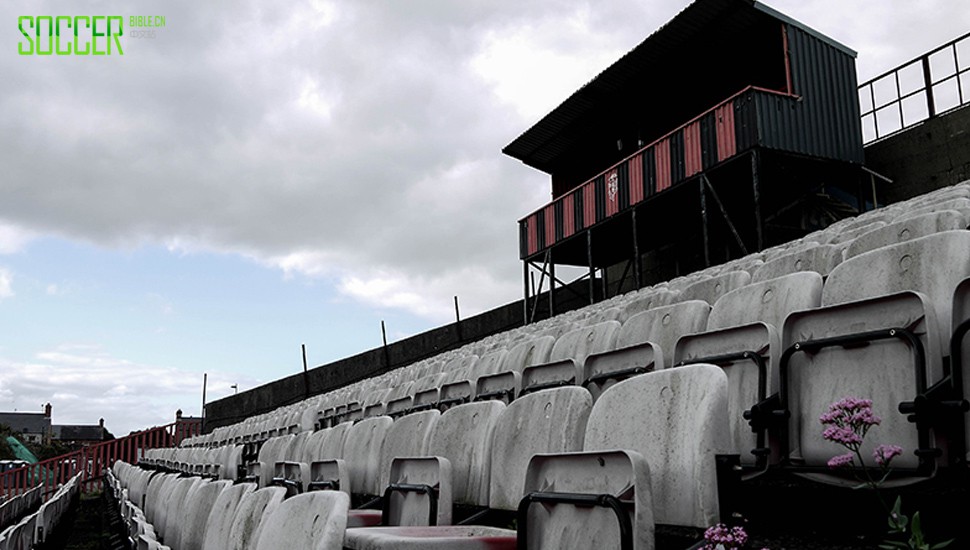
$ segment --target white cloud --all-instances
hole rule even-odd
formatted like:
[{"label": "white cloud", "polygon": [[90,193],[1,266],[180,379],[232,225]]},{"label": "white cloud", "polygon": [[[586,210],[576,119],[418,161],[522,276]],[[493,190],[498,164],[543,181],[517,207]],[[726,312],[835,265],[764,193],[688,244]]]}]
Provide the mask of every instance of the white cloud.
[{"label": "white cloud", "polygon": [[[36,354],[32,361],[20,362],[0,357],[0,410],[34,410],[48,402],[52,403],[54,424],[96,424],[103,416],[107,427],[115,436],[124,435],[131,431],[172,422],[179,407],[188,415],[198,416],[201,404],[202,374],[163,366],[147,365],[115,357],[97,345],[67,345]],[[230,394],[232,382],[251,388],[256,380],[210,371],[208,379],[208,397],[215,399]]]},{"label": "white cloud", "polygon": [[0,300],[11,297],[15,294],[12,287],[13,276],[9,270],[5,268],[0,268]]},{"label": "white cloud", "polygon": [[0,254],[10,254],[22,251],[30,240],[34,238],[34,232],[25,229],[17,225],[6,223],[0,219]]}]

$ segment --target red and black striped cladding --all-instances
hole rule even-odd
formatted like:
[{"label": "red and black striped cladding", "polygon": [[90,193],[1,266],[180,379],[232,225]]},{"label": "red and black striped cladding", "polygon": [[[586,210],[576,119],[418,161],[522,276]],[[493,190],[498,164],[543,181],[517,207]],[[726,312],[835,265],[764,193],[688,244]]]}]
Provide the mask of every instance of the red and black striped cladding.
[{"label": "red and black striped cladding", "polygon": [[671,134],[669,138],[670,146],[670,152],[671,183],[676,183],[681,181],[686,177],[685,170],[684,156],[685,152],[684,143],[684,129],[681,128]]},{"label": "red and black striped cladding", "polygon": [[523,258],[532,256],[547,248],[623,211],[685,180],[734,156],[755,144],[758,136],[756,112],[751,97],[760,94],[786,96],[761,90],[747,89],[651,144],[524,219],[520,223],[520,250]]}]

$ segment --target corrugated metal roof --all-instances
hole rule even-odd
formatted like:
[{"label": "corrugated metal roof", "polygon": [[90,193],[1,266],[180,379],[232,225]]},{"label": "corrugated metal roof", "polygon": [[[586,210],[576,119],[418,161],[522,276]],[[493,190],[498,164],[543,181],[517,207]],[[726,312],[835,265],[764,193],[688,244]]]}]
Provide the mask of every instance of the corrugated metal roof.
[{"label": "corrugated metal roof", "polygon": [[[762,35],[769,31],[765,22],[785,22],[799,26],[822,38],[820,34],[752,0],[697,0],[585,85],[503,149],[504,153],[550,174],[558,163],[565,161],[575,147],[589,137],[591,126],[607,124],[593,121],[610,117],[623,110],[668,109],[682,99],[685,84],[696,82],[698,72],[706,67],[712,70],[711,61],[738,66],[739,72],[776,71],[777,67],[752,67],[752,65],[771,65],[760,58],[752,63],[751,50],[739,45],[733,53],[729,48],[712,48],[709,41],[718,40],[727,45],[734,44],[732,37],[738,37],[737,44],[750,44],[752,33]],[[649,104],[644,108],[634,105],[638,98],[631,97],[631,88],[649,88]],[[704,98],[710,104],[684,107],[699,112],[724,97]],[[656,88],[645,86],[645,79],[658,79]],[[780,48],[780,37],[764,36],[765,42],[778,39]],[[827,38],[825,40],[842,49],[847,48]],[[764,82],[746,82],[742,84],[764,85]],[[741,90],[741,85],[723,95]]]}]

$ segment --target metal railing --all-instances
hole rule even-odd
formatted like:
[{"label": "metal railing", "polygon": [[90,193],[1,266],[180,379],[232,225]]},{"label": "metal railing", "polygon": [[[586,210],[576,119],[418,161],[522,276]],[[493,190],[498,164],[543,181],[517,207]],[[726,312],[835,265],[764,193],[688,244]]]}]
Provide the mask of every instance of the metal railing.
[{"label": "metal railing", "polygon": [[867,144],[930,119],[941,113],[966,105],[970,100],[970,32],[962,36],[870,80],[858,87],[863,137],[863,143]]},{"label": "metal railing", "polygon": [[183,439],[200,434],[201,423],[191,421],[178,421],[167,425],[136,432],[124,437],[92,445],[64,455],[48,459],[0,474],[0,495],[8,498],[25,492],[37,486],[43,486],[44,499],[56,491],[58,487],[79,473],[83,474],[80,481],[82,491],[89,491],[100,487],[100,480],[105,470],[111,467],[118,459],[130,463],[136,463],[146,449],[161,448],[175,446]]}]

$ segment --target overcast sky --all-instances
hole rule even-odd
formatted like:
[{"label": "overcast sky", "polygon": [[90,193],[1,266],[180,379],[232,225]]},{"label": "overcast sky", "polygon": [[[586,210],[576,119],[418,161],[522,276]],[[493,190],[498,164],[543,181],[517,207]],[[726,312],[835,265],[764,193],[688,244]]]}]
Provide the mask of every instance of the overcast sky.
[{"label": "overcast sky", "polygon": [[[516,220],[548,200],[548,178],[501,154],[499,149],[686,6],[686,0],[605,1],[322,1],[269,3],[253,1],[160,2],[7,0],[0,5],[0,387],[0,410],[38,411],[51,401],[56,424],[105,422],[115,434],[170,421],[177,407],[198,415],[203,372],[208,372],[210,400],[299,371],[301,343],[306,342],[311,367],[379,345],[382,318],[393,341],[453,319],[452,296],[458,294],[465,317],[521,297],[521,267],[517,255]],[[767,4],[857,50],[860,82],[970,30],[970,11],[963,0],[773,0]],[[150,15],[166,16],[153,38],[124,37],[124,56],[19,56],[17,17],[31,14],[77,15]]]}]

